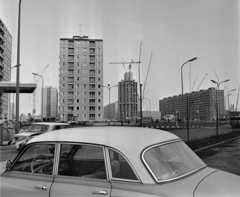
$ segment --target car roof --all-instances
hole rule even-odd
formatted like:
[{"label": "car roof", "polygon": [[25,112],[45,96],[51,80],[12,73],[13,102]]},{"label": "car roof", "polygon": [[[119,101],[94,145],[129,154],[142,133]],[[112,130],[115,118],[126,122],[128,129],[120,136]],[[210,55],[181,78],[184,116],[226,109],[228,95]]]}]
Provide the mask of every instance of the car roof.
[{"label": "car roof", "polygon": [[104,127],[81,127],[59,130],[56,132],[49,132],[32,139],[31,142],[46,141],[70,142],[78,142],[98,144],[113,147],[120,150],[127,148],[132,148],[133,145],[136,146],[142,150],[144,148],[150,145],[167,141],[176,139],[180,139],[177,136],[166,131],[155,129],[135,127],[121,127],[113,126],[115,127],[108,126]]},{"label": "car roof", "polygon": [[50,122],[37,122],[35,123],[31,123],[34,125],[39,125],[37,124],[44,125],[70,125],[66,123]]}]

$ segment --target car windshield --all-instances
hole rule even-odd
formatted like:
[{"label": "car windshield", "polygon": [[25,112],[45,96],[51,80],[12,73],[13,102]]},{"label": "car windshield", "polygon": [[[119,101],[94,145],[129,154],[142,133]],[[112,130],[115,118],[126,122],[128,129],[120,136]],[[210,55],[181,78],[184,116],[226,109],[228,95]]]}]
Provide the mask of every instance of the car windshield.
[{"label": "car windshield", "polygon": [[28,132],[44,132],[48,131],[49,125],[34,124],[33,124],[29,127]]},{"label": "car windshield", "polygon": [[165,181],[169,181],[174,179],[179,178],[195,171],[207,165],[203,162],[185,143],[181,141],[175,141],[175,142],[154,146],[149,148],[143,152],[143,160],[150,172],[153,176],[158,182]]}]

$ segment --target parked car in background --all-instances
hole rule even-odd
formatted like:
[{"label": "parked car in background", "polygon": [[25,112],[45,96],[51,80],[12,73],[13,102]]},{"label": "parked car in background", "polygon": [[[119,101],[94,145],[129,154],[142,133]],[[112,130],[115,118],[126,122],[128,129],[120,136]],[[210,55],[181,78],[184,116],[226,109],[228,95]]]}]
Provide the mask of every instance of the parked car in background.
[{"label": "parked car in background", "polygon": [[240,177],[232,174],[208,167],[180,138],[168,132],[156,129],[133,127],[109,127],[86,127],[61,130],[54,132],[47,132],[31,139],[23,149],[16,157],[13,162],[7,161],[6,169],[1,175],[0,182],[2,196],[49,196],[53,197],[64,196],[119,196],[143,197],[175,196],[179,197],[226,196],[237,197],[240,193]]},{"label": "parked car in background", "polygon": [[34,123],[31,125],[30,125],[28,129],[23,132],[16,134],[13,137],[13,143],[14,143],[16,148],[18,151],[22,149],[29,140],[38,135],[46,132],[51,131],[62,129],[69,128],[69,124],[64,123],[46,122],[37,122],[39,123]]}]

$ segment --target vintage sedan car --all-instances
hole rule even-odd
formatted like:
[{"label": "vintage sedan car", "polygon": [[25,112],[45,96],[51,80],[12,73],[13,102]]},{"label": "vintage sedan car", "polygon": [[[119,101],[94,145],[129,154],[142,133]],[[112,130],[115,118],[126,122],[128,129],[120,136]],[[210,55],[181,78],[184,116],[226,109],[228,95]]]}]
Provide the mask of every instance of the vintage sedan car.
[{"label": "vintage sedan car", "polygon": [[56,130],[68,128],[70,127],[70,125],[65,123],[47,122],[40,122],[38,123],[34,123],[25,131],[14,135],[13,138],[13,143],[14,143],[17,150],[20,151],[22,148],[29,140],[38,135],[46,132]]},{"label": "vintage sedan car", "polygon": [[48,196],[52,197],[65,196],[115,196],[147,197],[192,196],[196,197],[207,196],[239,196],[240,192],[240,177],[236,175],[208,167],[180,138],[168,132],[160,130],[132,127],[83,127],[81,128],[74,128],[44,133],[30,140],[24,148],[16,157],[12,162],[8,161],[6,166],[6,170],[2,172],[0,181],[1,189],[1,196]]}]

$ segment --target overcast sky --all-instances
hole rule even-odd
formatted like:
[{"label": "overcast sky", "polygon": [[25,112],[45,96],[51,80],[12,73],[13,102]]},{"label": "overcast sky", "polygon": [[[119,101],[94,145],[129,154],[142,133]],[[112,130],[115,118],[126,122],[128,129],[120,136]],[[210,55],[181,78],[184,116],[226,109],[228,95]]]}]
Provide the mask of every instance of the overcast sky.
[{"label": "overcast sky", "polygon": [[[239,0],[131,0],[22,0],[21,29],[20,82],[33,82],[33,72],[42,73],[45,67],[49,64],[49,66],[43,75],[45,84],[59,88],[59,68],[60,38],[71,38],[76,35],[85,35],[92,39],[103,39],[104,45],[104,85],[110,84],[115,86],[123,77],[125,72],[122,65],[111,65],[110,62],[129,61],[133,60],[138,61],[139,57],[140,44],[142,41],[141,64],[141,84],[145,80],[151,53],[153,54],[146,89],[147,93],[145,97],[151,100],[151,109],[155,111],[159,110],[159,100],[167,97],[181,94],[181,64],[196,56],[197,60],[185,65],[183,70],[184,86],[184,92],[196,91],[201,82],[199,89],[206,89],[217,86],[210,81],[212,79],[220,82],[230,78],[230,82],[221,84],[220,89],[224,89],[225,95],[233,88],[239,89],[240,79],[239,52]],[[0,16],[12,35],[12,66],[16,65],[17,41],[18,0],[0,0]],[[33,103],[32,95],[28,94],[20,96],[20,113],[32,113]],[[39,80],[36,94],[37,114],[41,112],[41,80]],[[111,93],[111,102],[118,100],[117,88],[112,88]],[[230,103],[236,104],[238,91],[234,91],[230,97]],[[138,67],[136,63],[132,68],[135,80],[138,81]],[[108,90],[104,88],[104,105],[108,104]],[[16,81],[16,69],[12,69],[12,81]],[[147,110],[145,103],[142,110]],[[240,110],[240,100],[238,106]]]}]

